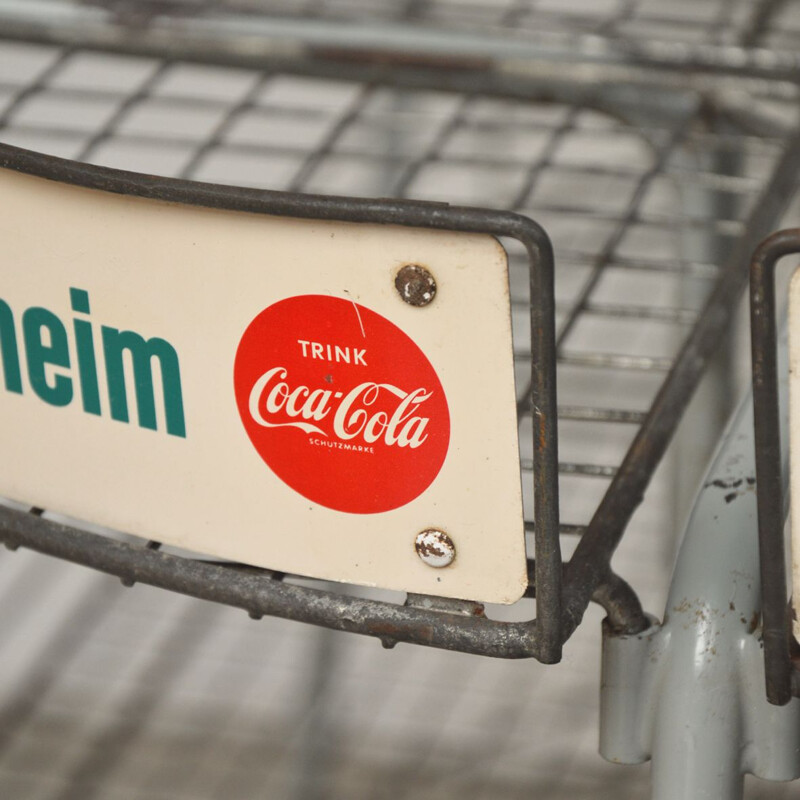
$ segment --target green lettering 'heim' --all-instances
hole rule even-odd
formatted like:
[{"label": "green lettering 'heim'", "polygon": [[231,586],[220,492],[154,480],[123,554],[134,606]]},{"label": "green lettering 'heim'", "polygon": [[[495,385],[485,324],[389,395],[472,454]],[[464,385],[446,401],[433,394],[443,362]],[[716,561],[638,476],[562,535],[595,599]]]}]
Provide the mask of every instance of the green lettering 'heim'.
[{"label": "green lettering 'heim'", "polygon": [[146,340],[135,332],[102,326],[101,330],[108,385],[110,408],[112,419],[129,423],[129,417],[123,359],[123,351],[127,350],[132,357],[135,391],[140,427],[157,430],[153,376],[151,368],[151,359],[158,358],[161,368],[167,433],[184,438],[186,434],[178,356],[176,351],[166,340],[156,337]]},{"label": "green lettering 'heim'", "polygon": [[[70,290],[71,307],[76,316],[73,320],[74,350],[70,346],[68,329],[58,316],[46,308],[35,306],[24,311],[21,318],[23,352],[20,352],[14,313],[8,303],[0,298],[0,363],[5,391],[23,395],[23,362],[31,390],[45,403],[57,407],[70,406],[79,387],[83,411],[101,417],[102,409],[93,326],[88,316],[90,312],[89,293],[73,286]],[[164,415],[168,434],[186,438],[186,429],[178,354],[170,343],[159,337],[147,339],[135,332],[102,326],[101,331],[110,413],[114,420],[130,423],[125,363],[129,362],[133,379],[139,427],[157,431],[157,420],[153,362],[158,360],[164,404]],[[71,373],[73,354],[76,358],[77,376]]]}]

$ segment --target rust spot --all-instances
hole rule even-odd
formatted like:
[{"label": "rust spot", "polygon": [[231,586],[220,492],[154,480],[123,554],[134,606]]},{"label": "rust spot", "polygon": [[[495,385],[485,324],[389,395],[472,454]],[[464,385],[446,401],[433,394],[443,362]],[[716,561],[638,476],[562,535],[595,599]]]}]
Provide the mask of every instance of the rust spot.
[{"label": "rust spot", "polygon": [[380,637],[399,638],[404,632],[403,628],[390,622],[376,622],[368,626],[368,630],[370,634]]},{"label": "rust spot", "polygon": [[420,642],[429,642],[433,641],[433,628],[429,625],[415,625],[412,638],[406,628],[389,622],[382,621],[376,622],[368,626],[367,633],[380,639],[383,646],[387,646],[393,647],[397,642],[408,640]]},{"label": "rust spot", "polygon": [[759,619],[759,614],[756,610],[752,615],[748,627],[748,633],[751,633],[755,631],[758,625]]},{"label": "rust spot", "polygon": [[454,561],[456,553],[455,545],[449,535],[443,531],[431,528],[420,532],[415,538],[415,549],[421,560],[429,566],[437,568],[447,567]]},{"label": "rust spot", "polygon": [[395,286],[403,301],[410,305],[417,307],[423,307],[432,302],[436,295],[437,285],[433,276],[426,268],[416,264],[409,264],[402,267],[398,272],[395,278]]},{"label": "rust spot", "polygon": [[735,607],[734,603],[732,601],[730,602],[729,603],[729,610],[734,611],[736,610]]},{"label": "rust spot", "polygon": [[705,488],[713,487],[726,489],[737,488],[743,484],[744,480],[742,479],[728,480],[716,479],[705,484]]},{"label": "rust spot", "polygon": [[[406,51],[378,49],[369,47],[359,47],[351,49],[344,49],[333,46],[310,46],[309,55],[322,61],[334,61],[356,64],[380,65],[384,67],[400,66],[430,70],[462,72],[464,70],[474,70],[485,71],[493,65],[487,57],[466,55],[462,56],[415,53]],[[427,203],[434,206],[444,204],[438,203]]]},{"label": "rust spot", "polygon": [[728,490],[733,489],[736,491],[728,492],[724,498],[726,503],[730,503],[739,495],[745,491],[754,487],[756,481],[754,477],[745,477],[747,478],[727,479],[716,479],[704,484],[704,488],[713,487]]},{"label": "rust spot", "polygon": [[546,420],[540,416],[539,419],[539,424],[537,433],[538,437],[538,444],[540,451],[545,451],[547,444],[547,435]]}]

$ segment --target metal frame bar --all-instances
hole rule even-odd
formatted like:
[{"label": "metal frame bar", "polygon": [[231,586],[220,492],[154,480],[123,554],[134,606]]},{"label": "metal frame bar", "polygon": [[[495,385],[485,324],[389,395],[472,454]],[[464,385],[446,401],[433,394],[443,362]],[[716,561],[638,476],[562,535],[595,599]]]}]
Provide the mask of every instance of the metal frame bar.
[{"label": "metal frame bar", "polygon": [[677,84],[685,86],[694,71],[738,78],[749,77],[797,81],[797,59],[791,49],[772,50],[768,58],[755,46],[766,33],[781,4],[778,0],[764,0],[741,27],[736,44],[707,40],[694,43],[628,36],[614,32],[610,22],[594,32],[516,29],[513,13],[487,32],[464,26],[449,30],[435,25],[422,27],[411,20],[362,19],[357,27],[337,17],[303,18],[288,14],[267,15],[212,8],[187,10],[183,4],[108,3],[94,2],[91,9],[68,5],[32,10],[26,0],[0,0],[0,16],[5,37],[48,43],[64,43],[65,39],[80,39],[81,43],[101,49],[122,49],[144,55],[155,54],[167,47],[175,57],[247,65],[272,59],[281,62],[367,62],[380,53],[382,64],[395,63],[426,68],[470,70],[474,77],[493,73],[500,79],[528,73],[533,66],[556,65],[561,72],[589,63],[598,71],[644,80],[677,78]]},{"label": "metal frame bar", "polygon": [[764,241],[754,253],[750,273],[750,302],[757,490],[764,649],[767,697],[775,705],[786,705],[793,695],[793,668],[790,651],[792,638],[790,609],[787,598],[786,559],[783,531],[785,516],[781,445],[777,321],[777,307],[775,295],[775,272],[778,261],[787,255],[800,253],[800,228],[776,232]]}]

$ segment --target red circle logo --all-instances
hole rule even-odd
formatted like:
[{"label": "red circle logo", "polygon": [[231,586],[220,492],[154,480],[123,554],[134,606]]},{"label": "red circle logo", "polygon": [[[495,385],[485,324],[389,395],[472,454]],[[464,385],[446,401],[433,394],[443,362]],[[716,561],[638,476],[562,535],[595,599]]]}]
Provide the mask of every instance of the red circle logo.
[{"label": "red circle logo", "polygon": [[328,296],[306,295],[283,299],[260,312],[245,330],[237,351],[234,369],[236,401],[246,432],[259,455],[279,478],[309,500],[335,510],[353,513],[379,513],[405,505],[425,491],[439,473],[449,447],[450,421],[446,398],[435,370],[418,346],[397,326],[368,308],[351,301]]}]

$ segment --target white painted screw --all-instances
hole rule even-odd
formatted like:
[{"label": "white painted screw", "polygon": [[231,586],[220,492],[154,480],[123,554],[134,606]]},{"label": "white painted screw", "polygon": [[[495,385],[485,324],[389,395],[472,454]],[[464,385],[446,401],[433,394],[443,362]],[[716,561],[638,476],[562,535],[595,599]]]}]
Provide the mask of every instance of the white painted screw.
[{"label": "white painted screw", "polygon": [[448,566],[454,561],[456,553],[455,546],[451,538],[443,531],[436,529],[426,529],[417,535],[415,541],[415,549],[421,560],[426,564],[434,568],[443,568]]}]

